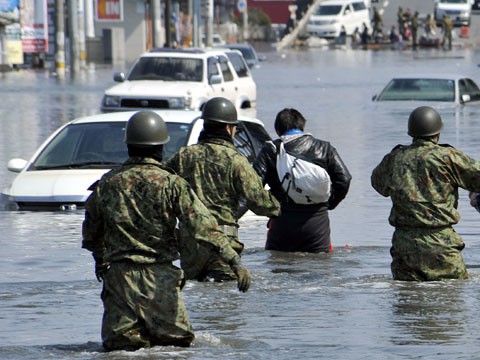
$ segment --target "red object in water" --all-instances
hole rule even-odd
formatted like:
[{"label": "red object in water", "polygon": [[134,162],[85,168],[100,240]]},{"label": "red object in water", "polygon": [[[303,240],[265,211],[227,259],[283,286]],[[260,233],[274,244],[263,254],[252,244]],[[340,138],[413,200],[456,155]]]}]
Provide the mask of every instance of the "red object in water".
[{"label": "red object in water", "polygon": [[469,27],[467,26],[461,26],[460,31],[460,37],[464,38],[468,38],[469,36]]}]

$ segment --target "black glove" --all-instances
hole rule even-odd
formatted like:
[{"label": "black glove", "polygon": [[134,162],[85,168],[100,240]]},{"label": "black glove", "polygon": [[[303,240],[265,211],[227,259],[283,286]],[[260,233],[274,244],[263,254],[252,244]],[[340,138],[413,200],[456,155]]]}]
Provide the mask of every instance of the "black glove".
[{"label": "black glove", "polygon": [[244,292],[245,292],[249,289],[251,281],[250,276],[250,274],[247,268],[242,265],[240,261],[240,257],[235,257],[230,264],[232,271],[236,274],[237,278],[237,282],[239,291]]},{"label": "black glove", "polygon": [[95,274],[99,282],[102,282],[106,274],[110,267],[109,263],[104,261],[102,258],[98,258],[94,256],[95,264]]}]

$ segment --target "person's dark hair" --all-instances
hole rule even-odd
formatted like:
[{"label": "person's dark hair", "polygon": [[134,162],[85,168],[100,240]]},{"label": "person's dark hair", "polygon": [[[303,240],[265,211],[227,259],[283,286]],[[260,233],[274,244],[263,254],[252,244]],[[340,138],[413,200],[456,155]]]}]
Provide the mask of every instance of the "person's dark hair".
[{"label": "person's dark hair", "polygon": [[163,158],[163,145],[158,145],[147,147],[137,146],[129,144],[127,144],[129,157],[145,157],[152,158],[156,160],[161,162]]},{"label": "person's dark hair", "polygon": [[418,136],[412,138],[414,139],[422,139],[428,141],[432,141],[439,137],[439,134],[435,134],[437,135],[427,136]]},{"label": "person's dark hair", "polygon": [[211,131],[216,132],[225,129],[227,124],[225,123],[215,121],[211,121],[207,120],[205,121],[204,122],[204,129],[207,131]]},{"label": "person's dark hair", "polygon": [[291,108],[285,108],[278,113],[276,117],[274,126],[277,133],[280,135],[284,134],[287,131],[293,129],[299,129],[303,131],[305,126],[306,120],[303,116],[298,110]]},{"label": "person's dark hair", "polygon": [[200,134],[199,141],[203,141],[203,140],[216,138],[219,139],[223,139],[233,143],[231,136],[227,130],[227,126],[236,126],[236,124],[230,124],[216,121],[206,120],[204,123],[203,130]]}]

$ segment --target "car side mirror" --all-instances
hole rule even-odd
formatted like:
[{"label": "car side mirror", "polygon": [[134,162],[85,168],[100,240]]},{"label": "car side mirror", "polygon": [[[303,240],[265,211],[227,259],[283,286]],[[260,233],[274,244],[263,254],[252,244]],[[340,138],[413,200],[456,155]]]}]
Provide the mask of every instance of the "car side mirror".
[{"label": "car side mirror", "polygon": [[219,75],[212,75],[209,80],[209,84],[214,85],[214,84],[218,84],[222,82],[222,77]]},{"label": "car side mirror", "polygon": [[121,82],[125,81],[125,74],[122,72],[115,72],[114,75],[113,80],[116,82]]},{"label": "car side mirror", "polygon": [[371,100],[374,101],[377,99],[377,95],[375,94],[372,98]]},{"label": "car side mirror", "polygon": [[461,97],[461,99],[462,103],[466,103],[471,101],[471,99],[470,95],[466,94],[463,94]]},{"label": "car side mirror", "polygon": [[7,169],[12,172],[19,173],[24,169],[27,164],[27,161],[23,159],[15,158],[10,160],[9,160],[7,164]]}]

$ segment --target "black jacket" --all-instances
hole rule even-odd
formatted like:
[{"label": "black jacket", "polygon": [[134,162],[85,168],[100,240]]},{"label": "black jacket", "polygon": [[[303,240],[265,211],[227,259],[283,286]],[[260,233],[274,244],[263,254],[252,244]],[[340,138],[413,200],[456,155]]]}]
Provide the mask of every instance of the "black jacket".
[{"label": "black jacket", "polygon": [[[284,145],[287,152],[298,157],[316,163],[328,171],[332,183],[331,190],[331,195],[327,205],[329,210],[334,209],[347,195],[352,177],[336,150],[329,142],[320,140],[315,138],[309,134],[304,134],[300,136],[292,136]],[[276,157],[281,139],[273,141],[274,147],[270,141],[265,145],[253,164],[254,168],[261,178],[264,184],[268,184],[272,193],[281,203],[283,210],[288,210],[303,211],[301,210],[314,211],[317,207],[326,206],[321,204],[311,205],[305,205],[295,204],[286,194],[281,185],[276,168]]]}]

